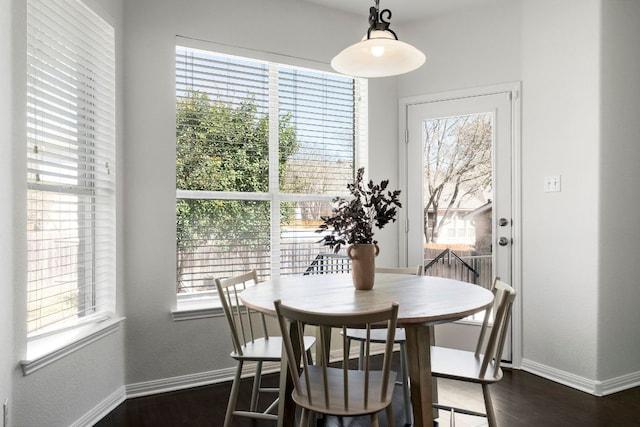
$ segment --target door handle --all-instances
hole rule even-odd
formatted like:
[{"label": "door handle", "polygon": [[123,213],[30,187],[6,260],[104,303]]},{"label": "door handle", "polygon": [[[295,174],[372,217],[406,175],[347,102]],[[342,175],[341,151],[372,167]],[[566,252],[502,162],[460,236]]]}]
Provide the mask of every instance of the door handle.
[{"label": "door handle", "polygon": [[500,237],[498,243],[501,246],[507,246],[509,243],[509,239],[505,237]]}]

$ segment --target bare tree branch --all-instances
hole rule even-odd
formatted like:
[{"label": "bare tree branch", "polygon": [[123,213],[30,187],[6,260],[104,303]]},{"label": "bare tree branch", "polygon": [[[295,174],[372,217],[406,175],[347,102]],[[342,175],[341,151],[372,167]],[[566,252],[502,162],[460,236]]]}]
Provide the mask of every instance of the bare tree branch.
[{"label": "bare tree branch", "polygon": [[[426,242],[437,242],[439,232],[463,202],[490,189],[492,180],[491,160],[492,128],[492,116],[488,113],[484,114],[435,119],[425,122],[423,154],[425,163],[424,172],[425,193],[424,224]],[[440,209],[440,205],[444,206],[444,213]]]}]

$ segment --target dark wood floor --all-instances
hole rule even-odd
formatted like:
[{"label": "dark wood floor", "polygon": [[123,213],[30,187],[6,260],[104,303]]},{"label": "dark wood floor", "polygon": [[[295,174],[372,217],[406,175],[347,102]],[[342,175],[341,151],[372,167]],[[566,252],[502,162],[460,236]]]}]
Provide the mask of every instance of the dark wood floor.
[{"label": "dark wood floor", "polygon": [[[491,388],[500,427],[538,426],[615,427],[640,426],[640,387],[604,397],[596,397],[521,371],[506,370],[504,378]],[[176,426],[203,427],[213,427],[222,426],[230,387],[230,383],[225,383],[127,400],[98,423],[96,427],[172,427]],[[440,401],[483,409],[481,390],[478,385],[462,384],[440,379],[439,386]],[[330,427],[359,427],[368,425],[368,419],[349,419],[341,420],[329,417],[318,424]],[[404,426],[404,418],[401,387],[397,386],[393,406],[396,426]],[[486,419],[456,414],[456,427],[473,427],[486,425]],[[235,417],[233,427],[259,427],[274,426],[272,423]],[[246,380],[241,387],[241,405],[248,407],[250,383]],[[264,384],[276,384],[279,376],[272,374],[265,377]],[[448,426],[448,417],[444,414],[441,418],[441,426]],[[381,427],[387,427],[385,416],[380,415]]]}]

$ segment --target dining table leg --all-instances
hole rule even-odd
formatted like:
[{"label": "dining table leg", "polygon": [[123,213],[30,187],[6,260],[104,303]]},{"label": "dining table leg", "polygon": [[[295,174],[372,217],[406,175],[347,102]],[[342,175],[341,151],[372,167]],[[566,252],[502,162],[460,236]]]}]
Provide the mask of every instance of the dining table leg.
[{"label": "dining table leg", "polygon": [[432,378],[430,366],[430,336],[431,332],[428,325],[412,324],[405,324],[406,346],[410,383],[411,399],[413,408],[414,426],[430,427],[434,427],[434,422],[432,406],[433,402],[432,385]]}]

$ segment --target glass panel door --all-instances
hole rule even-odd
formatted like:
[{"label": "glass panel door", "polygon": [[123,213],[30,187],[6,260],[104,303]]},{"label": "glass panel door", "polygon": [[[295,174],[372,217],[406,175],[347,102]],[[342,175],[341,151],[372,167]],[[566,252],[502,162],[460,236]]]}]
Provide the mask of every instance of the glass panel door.
[{"label": "glass panel door", "polygon": [[[407,206],[409,229],[407,244],[408,265],[420,263],[425,265],[425,274],[461,280],[489,288],[495,275],[511,284],[511,228],[512,222],[511,179],[511,112],[510,91],[494,94],[412,104],[407,109],[408,142],[407,147]],[[439,345],[467,348],[477,341],[477,326],[475,320],[482,319],[483,312],[463,322],[439,326],[435,336]]]}]

